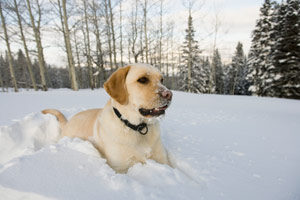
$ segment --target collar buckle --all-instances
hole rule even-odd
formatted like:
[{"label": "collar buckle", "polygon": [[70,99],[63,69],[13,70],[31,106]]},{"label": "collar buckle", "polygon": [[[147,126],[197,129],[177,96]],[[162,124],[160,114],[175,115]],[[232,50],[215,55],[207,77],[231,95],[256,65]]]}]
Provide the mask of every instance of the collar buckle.
[{"label": "collar buckle", "polygon": [[[137,126],[137,130],[140,134],[145,135],[147,134],[148,130],[147,124],[146,123],[142,123],[138,125]],[[146,129],[145,130],[145,131],[142,130]]]}]

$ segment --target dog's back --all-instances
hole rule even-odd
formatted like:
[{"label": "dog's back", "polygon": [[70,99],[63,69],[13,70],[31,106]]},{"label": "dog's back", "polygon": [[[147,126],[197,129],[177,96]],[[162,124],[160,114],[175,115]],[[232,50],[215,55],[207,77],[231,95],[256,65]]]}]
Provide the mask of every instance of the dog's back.
[{"label": "dog's back", "polygon": [[66,119],[63,114],[59,111],[54,109],[47,109],[42,111],[43,114],[51,114],[55,116],[58,120],[60,124],[61,132],[61,137],[67,136],[70,137],[78,137],[82,139],[87,140],[88,138],[93,136],[94,128],[94,124],[97,118],[100,114],[102,110],[103,109],[91,109],[80,112],[75,115],[68,121]]}]

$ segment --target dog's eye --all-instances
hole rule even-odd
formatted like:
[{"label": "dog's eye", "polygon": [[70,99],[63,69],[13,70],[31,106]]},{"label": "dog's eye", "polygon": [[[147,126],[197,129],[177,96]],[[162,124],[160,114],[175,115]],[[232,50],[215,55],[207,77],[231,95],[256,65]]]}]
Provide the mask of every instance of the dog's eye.
[{"label": "dog's eye", "polygon": [[160,81],[162,84],[164,80],[162,77]]},{"label": "dog's eye", "polygon": [[139,83],[146,84],[150,81],[149,80],[147,77],[142,77],[137,80]]}]

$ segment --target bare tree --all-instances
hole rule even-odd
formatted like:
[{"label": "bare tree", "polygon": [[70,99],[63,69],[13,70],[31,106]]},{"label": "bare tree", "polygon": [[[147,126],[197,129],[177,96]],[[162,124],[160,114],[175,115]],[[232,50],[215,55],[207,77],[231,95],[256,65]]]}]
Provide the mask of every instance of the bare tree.
[{"label": "bare tree", "polygon": [[99,25],[99,21],[98,17],[101,15],[98,12],[100,6],[97,4],[96,4],[94,0],[93,0],[91,8],[93,13],[92,19],[94,28],[94,32],[96,40],[96,48],[97,62],[96,62],[98,69],[99,72],[100,70],[99,76],[99,78],[101,74],[103,74],[103,78],[106,79],[106,75],[104,67],[104,62],[102,46],[100,30]]},{"label": "bare tree", "polygon": [[76,79],[75,65],[72,50],[70,38],[70,33],[69,29],[68,20],[69,17],[67,13],[66,5],[66,1],[65,0],[59,1],[61,0],[54,0],[57,2],[52,1],[52,5],[56,8],[59,16],[60,22],[61,23],[60,28],[58,25],[58,28],[61,32],[63,36],[64,40],[64,49],[66,53],[67,57],[69,72],[69,76],[71,83],[71,88],[76,91],[77,89],[78,91],[77,77]]},{"label": "bare tree", "polygon": [[10,46],[9,38],[7,29],[5,19],[3,14],[2,3],[0,0],[0,12],[2,24],[2,27],[4,31],[4,36],[7,47],[8,57],[9,66],[11,79],[12,83],[14,87],[14,91],[17,92],[18,92],[18,88],[15,76],[15,74],[13,66],[13,59]]},{"label": "bare tree", "polygon": [[16,0],[14,0],[14,10],[17,16],[17,19],[19,27],[21,40],[22,40],[25,53],[26,57],[26,62],[32,84],[33,87],[36,91],[37,89],[36,83],[32,68],[32,63],[29,54],[29,52],[25,36],[24,34],[22,20],[20,15],[19,8],[18,4]]},{"label": "bare tree", "polygon": [[143,10],[144,20],[143,19],[144,23],[144,31],[145,45],[145,49],[146,63],[149,63],[148,54],[149,54],[148,47],[148,36],[147,32],[148,34],[147,25],[147,19],[148,5],[148,1],[146,0],[144,0]]},{"label": "bare tree", "polygon": [[[78,90],[78,86],[76,78],[76,74],[75,70],[74,61],[73,57],[71,44],[70,37],[70,33],[68,25],[68,19],[66,5],[66,0],[62,0],[63,16],[63,20],[65,39],[66,50],[69,63],[69,69],[71,76],[71,81],[72,89],[76,91]],[[60,0],[58,0],[59,5],[60,4]]]},{"label": "bare tree", "polygon": [[4,85],[2,78],[2,75],[0,70],[0,85],[2,89],[2,92],[5,92]]},{"label": "bare tree", "polygon": [[38,52],[38,57],[40,72],[41,82],[44,91],[46,91],[48,90],[46,81],[45,72],[45,63],[43,50],[40,33],[41,25],[41,20],[42,14],[39,0],[36,0],[37,10],[38,8],[38,14],[37,25],[35,24],[35,20],[33,14],[30,1],[28,0],[26,0],[27,4],[28,11],[30,16],[31,23],[35,38],[35,40]]},{"label": "bare tree", "polygon": [[77,32],[76,30],[73,32],[74,36],[75,49],[77,61],[78,75],[78,77],[80,88],[83,88],[82,72],[80,57],[78,45],[76,33]]},{"label": "bare tree", "polygon": [[159,40],[159,67],[161,71],[162,69],[162,46],[163,30],[163,18],[162,20],[163,14],[163,0],[160,0],[160,24],[159,28],[160,27],[159,31],[160,35]]},{"label": "bare tree", "polygon": [[[213,49],[212,57],[212,59],[215,51],[216,51],[217,47],[217,37],[220,25],[219,14],[217,10],[216,12],[216,8],[214,4],[215,15],[213,27],[214,31]],[[217,75],[215,74],[217,74],[215,65],[211,65],[211,70],[209,83],[209,87],[210,93],[215,93],[216,89]]]},{"label": "bare tree", "polygon": [[108,7],[108,3],[107,1],[109,0],[104,0],[105,16],[106,26],[106,30],[108,45],[109,57],[110,69],[113,70],[112,52],[111,41],[112,40],[111,37],[110,19],[109,14]]},{"label": "bare tree", "polygon": [[113,19],[113,12],[111,4],[111,0],[108,0],[108,5],[110,16],[109,15],[110,20],[110,24],[109,25],[111,29],[112,42],[113,46],[114,63],[115,68],[117,68],[116,53],[115,35]]},{"label": "bare tree", "polygon": [[120,25],[119,27],[120,31],[120,52],[121,62],[121,66],[125,65],[124,64],[123,59],[123,37],[122,28],[123,24],[122,13],[122,0],[120,0],[120,4],[119,5],[120,7],[119,11],[120,19],[120,23],[119,21]]},{"label": "bare tree", "polygon": [[130,21],[130,30],[129,37],[130,54],[131,52],[134,59],[134,62],[137,63],[138,61],[138,57],[143,53],[144,49],[140,43],[140,48],[138,48],[138,33],[142,34],[141,33],[138,29],[139,29],[138,24],[138,0],[135,0],[135,4],[133,8],[132,6]]},{"label": "bare tree", "polygon": [[90,86],[93,91],[94,88],[94,84],[92,68],[91,50],[90,45],[90,40],[89,31],[88,20],[87,5],[87,1],[85,0],[83,0],[84,6],[84,19],[85,25],[86,43],[85,48],[86,46],[86,54],[87,58],[88,70]]},{"label": "bare tree", "polygon": [[192,50],[191,52],[192,47],[191,44],[192,46],[192,33],[193,35],[192,31],[191,20],[190,22],[191,18],[191,11],[193,4],[190,0],[188,7],[189,16],[188,20],[189,18],[188,27],[188,50],[189,48],[188,55],[188,92],[191,92],[191,82],[192,76],[191,78],[192,70]]}]

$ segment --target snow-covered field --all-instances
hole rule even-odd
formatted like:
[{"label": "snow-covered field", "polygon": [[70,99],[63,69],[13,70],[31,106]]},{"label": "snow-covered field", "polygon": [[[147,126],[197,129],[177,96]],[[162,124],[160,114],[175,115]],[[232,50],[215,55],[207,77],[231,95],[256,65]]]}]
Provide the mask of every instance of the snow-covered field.
[{"label": "snow-covered field", "polygon": [[103,90],[83,90],[76,92],[64,89],[41,92],[0,93],[0,199],[66,199],[70,200],[119,199],[194,199],[217,200],[221,199],[234,200],[300,200],[300,101],[279,99],[235,96],[201,95],[174,92],[173,102],[161,124],[163,142],[171,155],[173,162],[177,164],[174,169],[150,160],[145,165],[139,164],[132,167],[127,174],[116,174],[99,155],[89,142],[78,139],[64,138],[57,142],[55,141],[58,134],[58,124],[53,116],[40,114],[40,110],[47,108],[56,108],[61,110],[66,116],[70,117],[76,112],[89,108],[102,107],[109,98]]}]

